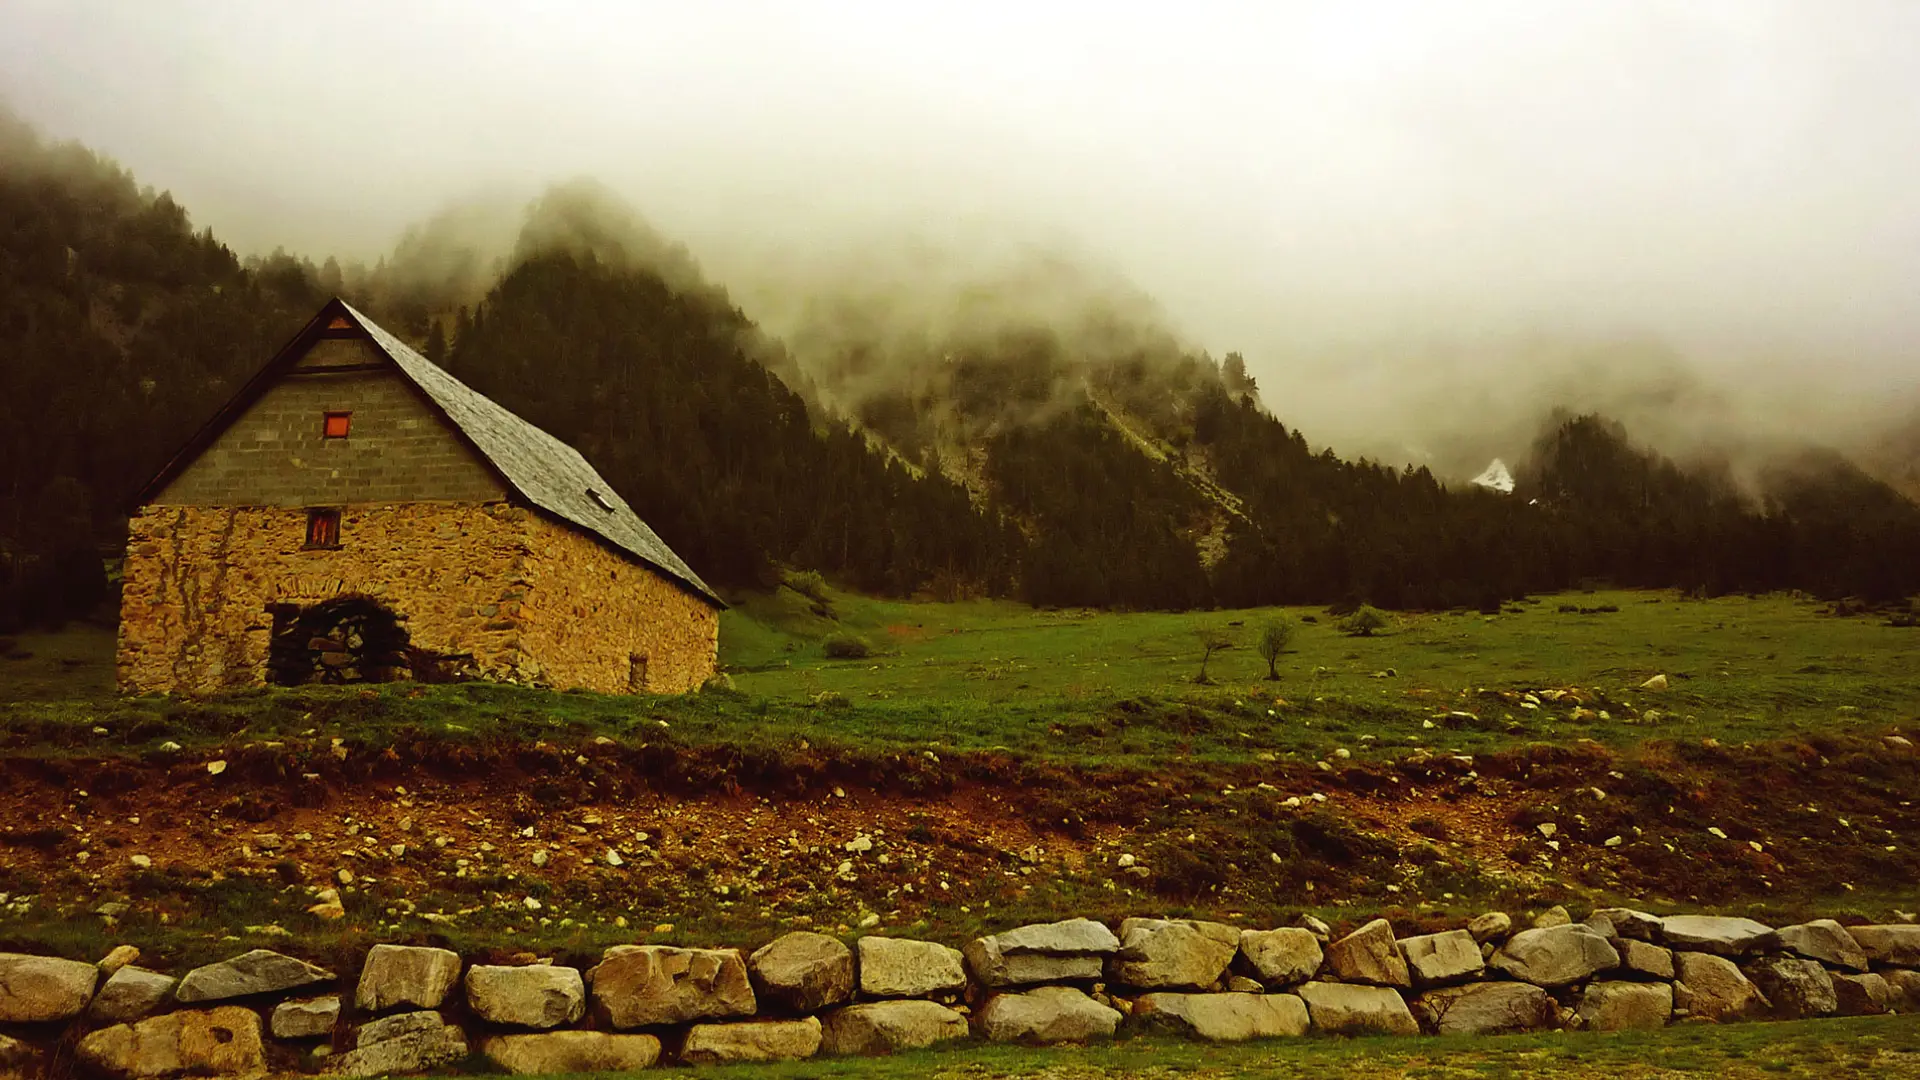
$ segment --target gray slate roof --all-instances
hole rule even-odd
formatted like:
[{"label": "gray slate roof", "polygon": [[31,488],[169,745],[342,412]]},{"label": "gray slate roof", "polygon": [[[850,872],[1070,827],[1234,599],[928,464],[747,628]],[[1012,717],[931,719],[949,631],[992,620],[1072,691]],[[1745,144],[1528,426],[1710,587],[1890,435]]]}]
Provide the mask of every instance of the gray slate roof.
[{"label": "gray slate roof", "polygon": [[725,604],[654,532],[576,450],[464,384],[342,300],[341,305],[410,380],[426,393],[524,499],[651,565],[718,607]]}]

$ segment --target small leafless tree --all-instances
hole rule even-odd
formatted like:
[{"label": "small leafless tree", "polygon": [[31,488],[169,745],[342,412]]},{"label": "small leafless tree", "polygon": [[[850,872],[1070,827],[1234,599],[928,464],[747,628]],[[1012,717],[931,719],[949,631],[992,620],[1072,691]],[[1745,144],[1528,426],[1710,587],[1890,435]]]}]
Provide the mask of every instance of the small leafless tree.
[{"label": "small leafless tree", "polygon": [[1212,626],[1196,628],[1195,634],[1203,651],[1201,669],[1194,682],[1198,684],[1207,684],[1211,682],[1207,672],[1208,663],[1214,653],[1233,646],[1232,636],[1223,628]]}]

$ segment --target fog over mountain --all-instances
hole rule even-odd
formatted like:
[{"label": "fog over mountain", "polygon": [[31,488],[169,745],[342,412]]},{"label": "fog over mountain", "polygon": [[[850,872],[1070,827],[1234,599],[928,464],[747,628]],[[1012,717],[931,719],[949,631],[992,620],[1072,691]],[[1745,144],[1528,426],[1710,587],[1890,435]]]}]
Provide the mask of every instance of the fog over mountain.
[{"label": "fog over mountain", "polygon": [[[1397,3],[1182,5],[1096,20],[1084,5],[980,4],[932,15],[913,5],[340,3],[319,9],[236,3],[12,2],[0,8],[0,96],[46,132],[97,146],[176,198],[236,249],[372,260],[391,254],[405,230],[461,206],[520,206],[556,181],[589,176],[632,205],[799,355],[858,308],[896,339],[1007,310],[975,300],[999,289],[1019,320],[1070,316],[1097,296],[1130,323],[1216,356],[1241,351],[1275,413],[1346,452],[1422,458],[1462,479],[1495,453],[1520,454],[1549,406],[1602,409],[1673,452],[1742,453],[1811,438],[1853,449],[1915,445],[1887,433],[1920,399],[1920,70],[1910,62],[1920,8],[1906,3]],[[476,211],[475,234],[516,235]]]}]

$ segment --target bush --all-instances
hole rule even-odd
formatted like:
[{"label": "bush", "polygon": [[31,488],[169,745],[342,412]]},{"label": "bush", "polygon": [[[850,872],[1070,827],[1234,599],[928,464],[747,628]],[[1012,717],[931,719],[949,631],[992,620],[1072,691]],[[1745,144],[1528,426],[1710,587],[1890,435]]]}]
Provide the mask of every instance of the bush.
[{"label": "bush", "polygon": [[832,605],[825,580],[817,570],[788,570],[783,573],[781,584],[812,602],[810,606],[814,613],[824,618],[832,618]]},{"label": "bush", "polygon": [[1362,606],[1351,614],[1342,619],[1338,625],[1341,631],[1350,636],[1372,636],[1378,631],[1386,628],[1390,623],[1384,614],[1370,606]]},{"label": "bush", "polygon": [[823,647],[826,657],[830,659],[863,659],[872,656],[871,646],[864,640],[851,635],[839,634],[826,639]]}]

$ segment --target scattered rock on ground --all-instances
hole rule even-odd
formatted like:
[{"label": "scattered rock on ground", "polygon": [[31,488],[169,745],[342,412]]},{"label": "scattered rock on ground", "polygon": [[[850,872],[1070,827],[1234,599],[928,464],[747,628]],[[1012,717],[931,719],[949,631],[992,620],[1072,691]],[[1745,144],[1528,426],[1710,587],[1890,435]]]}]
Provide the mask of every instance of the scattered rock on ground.
[{"label": "scattered rock on ground", "polygon": [[892,1000],[855,1005],[835,1010],[824,1017],[822,1049],[825,1053],[839,1055],[878,1055],[927,1047],[940,1042],[966,1038],[970,1032],[967,1019],[959,1013],[935,1002],[922,1000]]},{"label": "scattered rock on ground", "polygon": [[753,986],[762,1003],[800,1013],[810,1013],[850,1000],[854,986],[853,953],[843,942],[827,935],[805,931],[796,931],[784,935],[754,951],[747,960]]},{"label": "scattered rock on ground", "polygon": [[1330,1034],[1378,1034],[1413,1035],[1418,1033],[1418,1026],[1401,995],[1392,988],[1312,981],[1299,986],[1297,993],[1306,1002],[1314,1030]]},{"label": "scattered rock on ground", "polygon": [[1441,1035],[1479,1035],[1516,1033],[1554,1027],[1558,1017],[1558,1007],[1552,996],[1539,987],[1520,982],[1485,982],[1430,991],[1415,1000],[1412,1007],[1426,1027]]},{"label": "scattered rock on ground", "polygon": [[273,1037],[279,1039],[302,1039],[323,1037],[331,1034],[340,1016],[341,1000],[336,994],[311,999],[283,1002],[276,1006],[270,1017],[269,1030]]},{"label": "scattered rock on ground", "polygon": [[114,946],[96,965],[102,974],[108,976],[136,962],[140,958],[141,952],[137,947],[127,944]]},{"label": "scattered rock on ground", "polygon": [[997,994],[989,997],[977,1016],[977,1029],[982,1036],[993,1042],[1014,1042],[1035,1045],[1084,1042],[1112,1037],[1121,1019],[1119,1011],[1095,1001],[1076,988],[1059,986],[1046,986],[1023,992]]},{"label": "scattered rock on ground", "polygon": [[79,1015],[91,1001],[100,973],[96,965],[56,958],[0,952],[0,1023],[36,1023],[60,1021]]},{"label": "scattered rock on ground", "polygon": [[1674,991],[1672,985],[1664,982],[1650,983],[1614,981],[1596,981],[1589,984],[1579,998],[1576,1013],[1583,1027],[1598,1031],[1643,1030],[1662,1028],[1668,1024],[1674,1008]]},{"label": "scattered rock on ground", "polygon": [[1490,966],[1523,981],[1550,988],[1569,985],[1597,973],[1615,968],[1620,962],[1619,954],[1607,939],[1582,923],[1526,930],[1514,935],[1490,961]]},{"label": "scattered rock on ground", "polygon": [[1504,912],[1488,912],[1473,918],[1466,929],[1477,943],[1499,942],[1505,939],[1511,932],[1512,918]]},{"label": "scattered rock on ground", "polygon": [[1310,1020],[1304,1000],[1292,994],[1234,993],[1187,993],[1157,992],[1144,995],[1135,1002],[1132,1018],[1158,1030],[1189,1036],[1206,1041],[1235,1042],[1258,1038],[1302,1036],[1309,1028]]},{"label": "scattered rock on ground", "polygon": [[621,1029],[678,1023],[701,1019],[753,1015],[757,1004],[741,955],[735,950],[702,950],[652,946],[616,946],[607,950],[600,964],[587,974],[593,1006],[610,1026]]},{"label": "scattered rock on ground", "polygon": [[264,1075],[266,1067],[258,1014],[242,1006],[223,1006],[204,1011],[179,1011],[129,1024],[119,1024],[95,1031],[82,1038],[75,1049],[78,1060],[94,1072],[118,1080],[140,1080],[183,1075],[237,1077]]},{"label": "scattered rock on ground", "polygon": [[169,997],[176,983],[173,977],[130,965],[114,972],[99,989],[87,1011],[88,1018],[105,1023],[126,1023],[143,1018],[158,1009]]},{"label": "scattered rock on ground", "polygon": [[658,1062],[661,1051],[660,1039],[650,1034],[618,1034],[589,1031],[570,1030],[550,1032],[490,1036],[481,1041],[480,1050],[496,1067],[513,1074],[603,1073],[626,1072],[649,1068]]},{"label": "scattered rock on ground", "polygon": [[1768,1010],[1770,1004],[1762,993],[1733,962],[1723,957],[1699,952],[1676,952],[1675,1007],[1687,1010],[1690,1016],[1715,1021],[1737,1020],[1759,1016]]},{"label": "scattered rock on ground", "polygon": [[1247,930],[1242,932],[1239,945],[1240,955],[1259,981],[1271,987],[1290,986],[1311,978],[1317,973],[1324,959],[1321,941],[1305,928],[1280,928],[1272,930]]},{"label": "scattered rock on ground", "polygon": [[361,973],[355,998],[357,1009],[375,1013],[400,1006],[430,1010],[439,1008],[460,976],[461,960],[458,954],[446,949],[376,944],[368,952]]},{"label": "scattered rock on ground", "polygon": [[1407,962],[1397,949],[1393,929],[1386,919],[1374,919],[1342,938],[1331,943],[1326,950],[1327,964],[1331,972],[1343,981],[1408,989],[1412,984]]},{"label": "scattered rock on ground", "polygon": [[960,951],[938,943],[906,939],[867,936],[857,940],[859,992],[872,997],[925,997],[965,990],[966,976]]},{"label": "scattered rock on ground", "polygon": [[175,990],[176,999],[184,1003],[209,1002],[289,990],[335,979],[334,973],[314,965],[265,949],[255,949],[228,960],[194,969],[182,978]]},{"label": "scattered rock on ground", "polygon": [[693,1025],[687,1033],[679,1058],[689,1064],[717,1064],[798,1060],[809,1058],[819,1051],[822,1040],[822,1024],[818,1017],[793,1020],[761,1020],[730,1023],[705,1023]]},{"label": "scattered rock on ground", "polygon": [[1307,930],[1323,943],[1329,941],[1331,937],[1331,927],[1325,922],[1309,913],[1302,913],[1295,921],[1295,926]]},{"label": "scattered rock on ground", "polygon": [[1145,989],[1207,988],[1219,979],[1239,951],[1241,930],[1224,924],[1194,920],[1171,920],[1131,918],[1122,921],[1120,936],[1121,948],[1110,957],[1107,970],[1110,982]]},{"label": "scattered rock on ground", "polygon": [[467,1000],[475,1015],[490,1023],[536,1029],[549,1029],[571,1024],[581,1019],[585,1012],[585,987],[581,973],[573,967],[541,964],[524,966],[475,965],[468,969],[465,982]]},{"label": "scattered rock on ground", "polygon": [[1565,906],[1554,905],[1533,918],[1530,925],[1535,929],[1543,929],[1568,925],[1573,921]]},{"label": "scattered rock on ground", "polygon": [[1401,939],[1397,943],[1416,987],[1433,987],[1469,979],[1483,971],[1485,964],[1478,944],[1467,930],[1453,930]]}]

